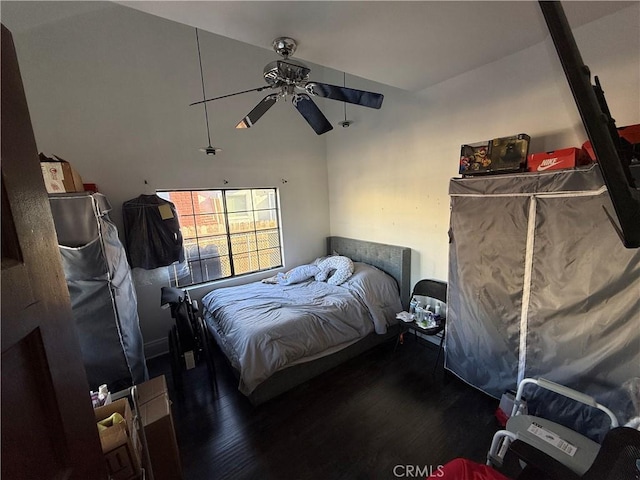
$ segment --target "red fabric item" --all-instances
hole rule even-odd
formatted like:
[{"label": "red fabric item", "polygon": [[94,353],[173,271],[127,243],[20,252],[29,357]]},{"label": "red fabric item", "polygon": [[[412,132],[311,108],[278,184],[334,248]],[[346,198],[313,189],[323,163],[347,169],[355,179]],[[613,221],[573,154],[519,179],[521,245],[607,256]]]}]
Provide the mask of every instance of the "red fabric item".
[{"label": "red fabric item", "polygon": [[507,422],[509,418],[505,412],[502,409],[498,408],[495,413],[495,416],[501,426],[505,427]]},{"label": "red fabric item", "polygon": [[463,458],[456,458],[432,473],[427,479],[439,480],[511,480],[492,468]]}]

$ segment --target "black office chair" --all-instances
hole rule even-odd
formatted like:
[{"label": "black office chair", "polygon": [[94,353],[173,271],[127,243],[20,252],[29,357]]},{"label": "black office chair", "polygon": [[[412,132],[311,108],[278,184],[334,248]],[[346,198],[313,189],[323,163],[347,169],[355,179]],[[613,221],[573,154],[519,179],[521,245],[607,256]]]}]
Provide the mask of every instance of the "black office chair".
[{"label": "black office chair", "polygon": [[[447,283],[442,281],[429,279],[424,279],[417,282],[414,287],[411,298],[418,297],[425,297],[435,299],[445,304],[447,301]],[[431,328],[422,328],[414,323],[406,324],[407,327],[424,335],[436,335],[441,334],[437,358],[434,367],[434,374],[437,367],[443,348],[443,344],[445,333],[446,315],[446,311],[442,311],[435,327]],[[403,331],[398,338],[398,342],[402,342]]]}]

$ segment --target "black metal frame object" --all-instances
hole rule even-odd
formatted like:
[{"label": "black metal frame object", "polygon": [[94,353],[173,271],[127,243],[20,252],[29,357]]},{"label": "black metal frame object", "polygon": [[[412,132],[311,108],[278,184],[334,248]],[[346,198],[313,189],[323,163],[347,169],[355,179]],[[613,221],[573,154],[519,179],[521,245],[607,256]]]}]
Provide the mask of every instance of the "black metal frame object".
[{"label": "black metal frame object", "polygon": [[622,151],[614,120],[610,115],[598,78],[595,77],[596,86],[591,84],[591,72],[582,59],[560,1],[539,1],[539,3],[582,120],[584,126],[596,156],[617,217],[618,225],[608,211],[607,214],[626,248],[640,248],[640,192],[636,187],[630,172],[628,162]]}]

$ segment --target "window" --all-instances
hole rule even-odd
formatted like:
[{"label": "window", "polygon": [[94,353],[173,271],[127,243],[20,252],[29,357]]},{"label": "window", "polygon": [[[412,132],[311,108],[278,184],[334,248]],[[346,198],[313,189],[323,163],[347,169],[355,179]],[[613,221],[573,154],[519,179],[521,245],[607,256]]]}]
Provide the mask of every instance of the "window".
[{"label": "window", "polygon": [[276,268],[282,266],[282,253],[278,197],[276,188],[261,188],[263,189],[187,190],[157,191],[158,196],[172,202],[178,212],[185,252],[185,262],[171,266],[171,286],[181,287]]}]

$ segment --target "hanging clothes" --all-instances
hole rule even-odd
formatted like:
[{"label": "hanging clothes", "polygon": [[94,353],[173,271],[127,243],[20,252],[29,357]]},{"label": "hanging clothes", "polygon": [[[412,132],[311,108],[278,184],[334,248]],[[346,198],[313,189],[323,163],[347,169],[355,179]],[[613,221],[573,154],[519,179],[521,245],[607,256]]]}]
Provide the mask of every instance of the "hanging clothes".
[{"label": "hanging clothes", "polygon": [[176,262],[184,262],[183,240],[175,204],[156,195],[142,195],[123,203],[123,217],[127,250],[127,257],[132,268],[140,267],[147,270],[170,265]]}]

